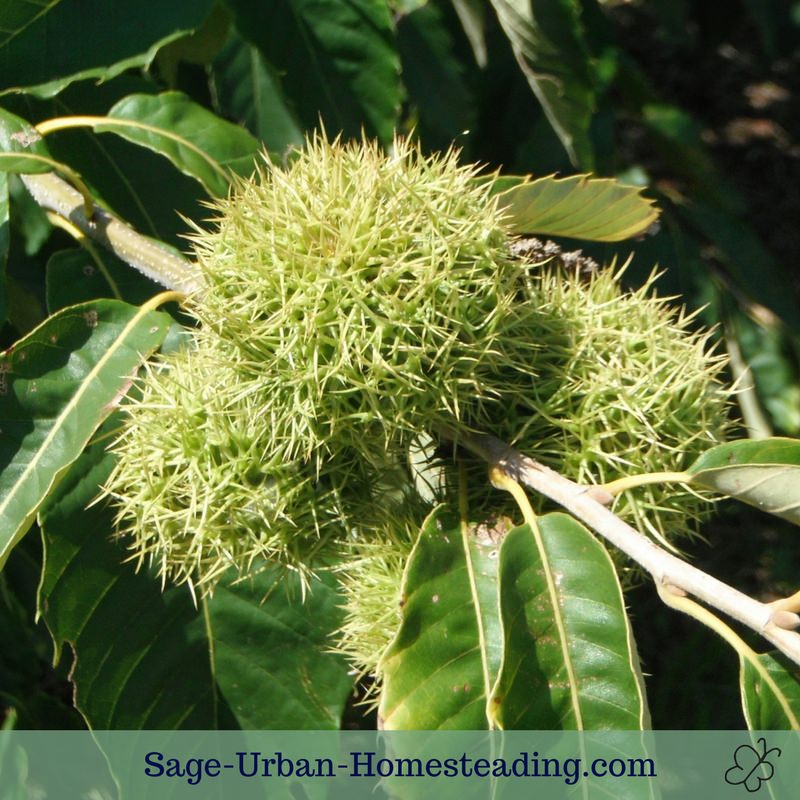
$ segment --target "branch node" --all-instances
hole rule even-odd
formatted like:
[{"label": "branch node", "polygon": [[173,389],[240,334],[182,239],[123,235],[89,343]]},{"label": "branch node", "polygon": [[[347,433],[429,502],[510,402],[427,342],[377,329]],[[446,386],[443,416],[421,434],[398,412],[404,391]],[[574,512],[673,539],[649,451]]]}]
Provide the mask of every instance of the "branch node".
[{"label": "branch node", "polygon": [[674,596],[679,597],[687,597],[688,595],[686,591],[682,588],[669,581],[668,579],[664,578],[661,583],[661,585],[664,591]]},{"label": "branch node", "polygon": [[770,623],[787,630],[793,630],[799,626],[800,626],[800,616],[796,613],[784,610],[776,610],[772,615],[769,621]]},{"label": "branch node", "polygon": [[610,506],[614,500],[614,495],[603,487],[599,485],[594,485],[586,488],[585,493],[588,497],[604,506]]},{"label": "branch node", "polygon": [[504,442],[486,434],[455,434],[451,431],[439,431],[443,438],[458,442],[516,481],[554,501],[640,565],[651,575],[665,603],[681,608],[699,605],[692,599],[681,599],[681,595],[688,595],[728,615],[763,636],[796,664],[800,664],[800,635],[791,629],[800,625],[800,592],[771,605],[763,603],[726,584],[660,547],[647,537],[627,524],[594,498],[586,486],[580,486],[547,467],[520,453]]}]

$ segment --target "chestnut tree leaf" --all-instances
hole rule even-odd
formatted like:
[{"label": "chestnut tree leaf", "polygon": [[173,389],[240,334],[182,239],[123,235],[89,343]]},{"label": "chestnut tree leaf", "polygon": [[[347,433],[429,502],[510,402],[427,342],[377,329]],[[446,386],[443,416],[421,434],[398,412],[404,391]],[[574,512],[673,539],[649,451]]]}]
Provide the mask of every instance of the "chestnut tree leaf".
[{"label": "chestnut tree leaf", "polygon": [[595,94],[590,56],[581,21],[581,3],[575,0],[490,0],[524,75],[574,165],[589,170],[594,169],[594,155],[589,130],[595,106]]},{"label": "chestnut tree leaf", "polygon": [[624,184],[614,179],[592,177],[588,175],[576,175],[563,178],[548,176],[531,180],[506,176],[493,181],[493,191],[507,214],[510,227],[515,233],[557,236],[608,242],[618,241],[644,234],[657,219],[659,213],[653,201],[641,195],[641,188]]},{"label": "chestnut tree leaf", "polygon": [[483,0],[452,0],[452,4],[459,18],[462,27],[471,47],[476,62],[479,67],[484,68],[488,60],[485,27],[486,7]]},{"label": "chestnut tree leaf", "polygon": [[[179,172],[169,160],[157,152],[120,136],[93,135],[90,128],[60,131],[47,136],[44,142],[58,163],[67,164],[81,176],[99,203],[112,211],[142,233],[184,251],[186,247],[187,219],[200,220],[206,216],[201,204],[208,201],[208,192],[197,179]],[[48,120],[76,116],[89,126],[91,118],[104,118],[109,110],[125,98],[151,92],[153,83],[128,73],[99,86],[87,81],[76,82],[52,100],[33,100],[26,96],[11,96],[6,103],[38,119]],[[18,219],[25,219],[20,205]]]},{"label": "chestnut tree leaf", "polygon": [[281,78],[281,88],[285,96],[296,102],[295,112],[306,129],[318,128],[321,118],[331,136],[342,131],[346,137],[358,137],[364,128],[367,134],[388,142],[394,133],[402,99],[399,58],[396,51],[392,18],[387,4],[370,0],[273,0],[267,4],[260,0],[229,0],[239,33],[260,51],[268,63]]},{"label": "chestnut tree leaf", "polygon": [[53,637],[57,659],[66,644],[73,650],[73,680],[76,706],[93,729],[198,729],[235,727],[253,729],[337,729],[353,682],[344,659],[328,651],[330,633],[342,623],[337,591],[332,581],[313,580],[303,603],[300,583],[271,569],[243,582],[221,581],[212,598],[200,599],[197,608],[186,585],[165,587],[145,570],[137,572],[122,542],[113,537],[114,510],[104,501],[88,507],[111,470],[115,458],[101,441],[87,449],[43,508],[41,518],[45,555],[38,609]]},{"label": "chestnut tree leaf", "polygon": [[72,81],[91,78],[107,80],[129,68],[147,66],[161,46],[182,36],[200,26],[214,5],[214,0],[176,0],[166,3],[149,0],[116,0],[112,3],[102,0],[44,0],[40,2],[10,0],[0,6],[0,92],[22,90],[44,97],[55,95]]},{"label": "chestnut tree leaf", "polygon": [[50,162],[50,153],[42,137],[31,124],[22,118],[0,107],[0,173],[12,172],[17,173],[36,173],[49,172],[54,168]]},{"label": "chestnut tree leaf", "polygon": [[418,118],[416,131],[428,149],[446,150],[453,142],[463,140],[463,132],[474,127],[477,114],[477,103],[463,74],[463,67],[456,57],[453,40],[438,9],[432,4],[427,4],[400,18],[397,25],[398,51],[402,61],[403,79],[409,98]]},{"label": "chestnut tree leaf", "polygon": [[385,679],[378,713],[385,729],[484,729],[488,726],[486,703],[500,663],[500,633],[497,609],[497,544],[489,533],[462,526],[457,515],[440,507],[426,519],[408,562],[402,582],[402,623],[395,638],[383,656],[381,667]]},{"label": "chestnut tree leaf", "polygon": [[304,143],[303,127],[281,91],[279,77],[258,49],[243,40],[239,34],[234,32],[215,60],[211,76],[220,113],[244,126],[263,143],[271,153],[281,158],[291,147],[302,147]]},{"label": "chestnut tree leaf", "polygon": [[740,659],[740,689],[744,714],[749,730],[797,730],[800,717],[800,671],[797,666],[788,661],[777,653],[764,653],[757,657],[774,681],[779,691],[779,696],[746,659]]},{"label": "chestnut tree leaf", "polygon": [[0,324],[6,320],[7,312],[6,285],[6,269],[8,254],[10,228],[9,227],[9,201],[8,180],[6,174],[0,173]]},{"label": "chestnut tree leaf", "polygon": [[30,526],[42,502],[83,449],[99,425],[112,410],[115,402],[144,358],[161,344],[172,322],[170,315],[112,300],[100,300],[67,308],[48,319],[0,356],[0,553],[0,567]]},{"label": "chestnut tree leaf", "polygon": [[708,450],[687,470],[692,484],[716,491],[754,506],[796,524],[800,524],[800,439],[774,437],[760,440],[740,440],[719,445]]},{"label": "chestnut tree leaf", "polygon": [[502,522],[492,528],[461,525],[456,515],[441,507],[426,520],[409,560],[402,583],[402,623],[381,664],[384,682],[379,714],[385,729],[589,729],[597,727],[625,730],[646,727],[649,719],[634,645],[615,569],[604,547],[584,528],[563,513],[541,517],[543,551],[526,525],[506,533]]},{"label": "chestnut tree leaf", "polygon": [[112,132],[132,142],[148,148],[166,157],[182,172],[198,180],[211,195],[221,196],[228,191],[231,173],[246,175],[252,172],[259,147],[258,141],[244,129],[225,120],[194,102],[181,92],[166,92],[158,95],[136,94],[124,98],[112,107],[105,118],[99,118],[93,127],[96,132]]},{"label": "chestnut tree leaf", "polygon": [[107,249],[96,247],[91,255],[84,247],[57,251],[47,260],[45,285],[48,313],[53,313],[65,307],[103,297],[121,299],[132,304],[141,304],[162,290],[160,286],[136,270],[132,269]]},{"label": "chestnut tree leaf", "polygon": [[[779,315],[788,328],[786,332],[796,336],[800,328],[800,314],[795,298],[791,275],[762,239],[745,210],[727,210],[722,202],[705,202],[696,195],[691,197],[681,194],[669,200],[688,230],[713,246],[721,263],[742,292],[754,300],[763,304]],[[715,186],[730,199],[734,192],[720,182],[700,178],[704,187]]]},{"label": "chestnut tree leaf", "polygon": [[527,525],[511,530],[500,548],[499,581],[500,609],[503,631],[503,661],[490,703],[490,712],[500,728],[544,730],[641,729],[647,726],[648,716],[638,659],[616,571],[605,547],[581,524],[565,514],[553,513],[538,518],[539,536]]}]

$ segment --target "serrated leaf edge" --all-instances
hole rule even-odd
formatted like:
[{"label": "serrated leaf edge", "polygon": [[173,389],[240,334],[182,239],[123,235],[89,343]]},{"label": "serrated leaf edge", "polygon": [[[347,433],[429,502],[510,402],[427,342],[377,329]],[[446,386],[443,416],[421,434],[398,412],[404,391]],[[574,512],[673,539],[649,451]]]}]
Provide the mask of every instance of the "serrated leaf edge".
[{"label": "serrated leaf edge", "polygon": [[[614,178],[603,178],[595,176],[591,173],[581,173],[560,177],[555,172],[544,176],[534,177],[529,175],[517,176],[499,176],[500,180],[506,180],[518,177],[519,182],[496,193],[499,207],[507,206],[503,201],[504,196],[517,192],[527,186],[531,186],[547,181],[561,184],[569,182],[576,183],[572,190],[577,191],[588,185],[606,184],[598,188],[605,189],[619,188],[630,191],[629,198],[634,198],[649,207],[645,221],[633,227],[626,227],[623,232],[609,238],[603,238],[598,241],[619,241],[642,234],[658,219],[660,212],[654,200],[643,195],[644,187],[624,183]],[[519,230],[518,233],[541,233],[547,231],[539,231],[535,226],[528,230]],[[577,238],[593,239],[591,235],[581,233]],[[557,204],[562,202],[567,198],[560,198]],[[571,237],[568,232],[564,236]]]}]

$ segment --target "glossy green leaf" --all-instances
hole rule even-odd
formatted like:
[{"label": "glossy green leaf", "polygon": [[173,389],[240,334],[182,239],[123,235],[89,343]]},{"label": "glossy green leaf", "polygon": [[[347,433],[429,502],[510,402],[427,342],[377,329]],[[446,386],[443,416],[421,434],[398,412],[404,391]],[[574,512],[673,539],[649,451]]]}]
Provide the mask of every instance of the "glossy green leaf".
[{"label": "glossy green leaf", "polygon": [[402,99],[399,60],[395,49],[392,19],[387,4],[370,0],[273,0],[267,4],[259,0],[229,0],[228,4],[234,12],[239,33],[259,50],[270,65],[280,74],[283,91],[296,105],[297,115],[306,129],[316,128],[322,120],[331,136],[341,131],[348,137],[359,137],[363,128],[367,134],[388,142],[393,135]]},{"label": "glossy green leaf", "polygon": [[335,583],[329,579],[312,581],[307,598],[303,600],[299,580],[288,578],[277,569],[241,583],[229,583],[217,589],[208,607],[216,679],[222,696],[228,704],[241,727],[256,729],[338,729],[347,699],[352,690],[353,681],[345,659],[329,651],[334,642],[332,635],[342,621]]},{"label": "glossy green leaf", "polygon": [[6,320],[7,312],[6,283],[6,269],[10,236],[9,215],[9,201],[8,180],[6,174],[0,173],[0,324]]},{"label": "glossy green leaf", "polygon": [[[59,130],[45,139],[54,158],[73,167],[91,188],[98,200],[143,234],[185,250],[187,225],[183,217],[200,222],[209,215],[200,204],[208,200],[208,193],[197,180],[178,171],[168,159],[149,149],[130,142],[120,136],[94,135],[90,128]],[[52,100],[35,99],[28,96],[9,96],[5,101],[16,113],[38,119],[48,119],[74,115],[102,117],[115,105],[127,97],[152,91],[152,84],[140,76],[126,74],[98,86],[88,81],[75,82]],[[13,198],[12,208],[19,206],[18,198]]]},{"label": "glossy green leaf", "polygon": [[164,84],[172,89],[180,82],[179,73],[181,67],[187,64],[209,67],[224,45],[231,29],[232,15],[222,2],[215,4],[208,16],[198,28],[160,48],[157,53],[156,62],[157,73]]},{"label": "glossy green leaf", "polygon": [[[734,396],[740,406],[750,438],[765,438],[754,435],[753,431],[767,431],[766,436],[772,435],[773,429],[791,437],[800,434],[800,369],[793,351],[793,333],[785,326],[780,324],[770,325],[759,324],[748,315],[747,311],[737,307],[731,310],[726,331],[727,349],[732,352],[731,365],[734,374],[742,374],[747,370],[750,375],[757,399],[744,388],[748,384],[746,374],[742,388]],[[758,415],[761,405],[767,414],[766,420]],[[745,414],[744,407],[749,399],[749,416]],[[737,346],[741,352],[740,361],[736,352]]]},{"label": "glossy green leaf", "polygon": [[776,437],[762,440],[740,440],[719,445],[706,451],[687,471],[691,478],[691,483],[738,499],[796,524],[800,524],[800,440]]},{"label": "glossy green leaf", "polygon": [[222,119],[178,92],[168,92],[158,95],[139,94],[124,98],[110,109],[106,119],[93,125],[96,132],[112,132],[167,157],[180,171],[200,181],[212,195],[223,195],[228,191],[230,174],[248,175],[253,170],[255,157],[259,150],[258,141],[242,128]]},{"label": "glossy green leaf", "polygon": [[11,176],[9,180],[9,199],[11,207],[14,211],[13,216],[14,222],[12,226],[13,233],[19,236],[18,244],[9,251],[9,263],[22,252],[26,258],[36,257],[54,229],[43,208],[38,205],[19,178]]},{"label": "glossy green leaf", "polygon": [[300,147],[304,144],[303,128],[280,89],[280,80],[258,49],[244,41],[238,34],[233,34],[215,61],[212,77],[220,113],[244,126],[266,145],[267,149],[276,157],[281,157],[292,147]]},{"label": "glossy green leaf", "polygon": [[417,132],[428,149],[446,149],[455,141],[463,140],[463,134],[474,126],[476,119],[477,104],[463,76],[463,67],[456,57],[452,39],[439,11],[434,5],[429,4],[399,19],[397,32],[398,50],[401,57],[404,83],[417,120]]},{"label": "glossy green leaf", "polygon": [[504,660],[489,704],[499,727],[506,729],[559,729],[576,730],[613,729],[640,729],[646,725],[647,713],[636,653],[615,568],[604,546],[575,519],[555,512],[539,518],[540,541],[527,525],[508,532],[500,550],[500,605],[504,639]]},{"label": "glossy green leaf", "polygon": [[643,234],[658,219],[658,211],[652,201],[641,195],[641,188],[623,184],[613,179],[595,178],[585,175],[576,175],[564,178],[549,176],[529,181],[506,177],[496,181],[494,187],[500,202],[509,216],[509,224],[514,232],[567,237],[609,242],[618,241]]},{"label": "glossy green leaf", "polygon": [[[35,292],[31,290],[9,269],[7,274],[8,320],[15,330],[26,335],[43,322],[46,317],[46,312]],[[9,267],[12,261],[31,263],[27,260],[20,257],[19,251],[11,252],[9,258]],[[14,265],[14,271],[18,265]]]},{"label": "glossy green leaf", "polygon": [[161,729],[231,727],[263,729],[337,729],[352,683],[345,660],[327,651],[330,633],[342,622],[335,590],[328,582],[314,581],[304,603],[297,580],[276,581],[276,572],[267,570],[248,582],[220,584],[212,599],[201,600],[197,609],[186,586],[162,588],[146,571],[136,573],[121,542],[113,540],[113,510],[103,503],[85,509],[110,471],[113,458],[101,442],[85,451],[41,513],[46,558],[39,598],[40,611],[53,637],[58,655],[67,643],[74,652],[73,679],[76,705],[92,727],[102,729]]},{"label": "glossy green leaf", "polygon": [[40,505],[69,466],[78,456],[98,426],[111,410],[114,402],[144,357],[160,345],[172,321],[167,314],[140,309],[117,301],[99,301],[69,308],[48,319],[0,357],[0,517],[0,566],[31,524]]},{"label": "glossy green leaf", "polygon": [[657,151],[674,173],[683,177],[692,188],[692,198],[705,200],[718,208],[724,208],[731,212],[743,211],[741,196],[719,171],[703,139],[703,125],[687,109],[674,105],[657,102],[648,102],[641,107],[642,121],[649,136],[650,146]]},{"label": "glossy green leaf", "polygon": [[567,152],[573,164],[584,169],[594,169],[594,158],[589,129],[595,106],[595,99],[589,55],[580,18],[580,3],[575,0],[549,0],[533,3],[529,0],[491,0],[504,31],[510,42],[525,77]]},{"label": "glossy green leaf", "polygon": [[50,158],[50,153],[41,136],[32,125],[20,117],[0,107],[0,172],[30,173],[51,171],[54,167],[46,161]]},{"label": "glossy green leaf", "polygon": [[102,0],[46,0],[36,3],[23,0],[10,0],[0,5],[0,92],[21,89],[50,97],[78,78],[98,78],[106,80],[128,68],[148,65],[160,47],[201,25],[215,0],[176,0],[166,3],[149,0],[116,0],[112,3]]},{"label": "glossy green leaf", "polygon": [[67,696],[53,693],[49,688],[67,679],[67,669],[52,669],[52,648],[50,638],[44,626],[36,623],[36,599],[41,570],[41,547],[35,536],[29,536],[13,550],[0,576],[0,707],[12,707],[17,713],[19,727],[23,729],[79,729],[84,727],[81,717],[72,707]]},{"label": "glossy green leaf", "polygon": [[86,250],[81,248],[58,251],[49,258],[46,267],[46,294],[48,310],[51,314],[68,306],[86,302],[96,298],[116,298],[138,306],[164,289],[115,257],[110,251],[97,247],[92,249],[99,262]]},{"label": "glossy green leaf", "polygon": [[800,719],[800,671],[798,667],[776,653],[765,653],[758,656],[759,660],[776,684],[780,696],[768,685],[749,662],[742,658],[740,666],[740,687],[743,709],[748,728],[752,730],[798,730],[798,719]]},{"label": "glossy green leaf", "polygon": [[379,713],[384,729],[483,729],[487,727],[486,702],[500,661],[500,636],[496,594],[497,545],[488,531],[462,531],[458,516],[442,508],[432,513],[424,524],[406,568],[402,586],[403,609],[401,627],[382,660],[384,684]]},{"label": "glossy green leaf", "polygon": [[675,197],[673,202],[687,226],[695,230],[714,245],[718,256],[737,284],[746,294],[769,308],[781,317],[782,321],[797,334],[800,330],[800,312],[795,297],[792,276],[776,258],[750,223],[745,212],[737,214],[715,205],[686,197]]},{"label": "glossy green leaf", "polygon": [[485,31],[485,20],[486,8],[484,0],[451,0],[472,49],[476,63],[482,68],[486,66],[488,58]]},{"label": "glossy green leaf", "polygon": [[392,5],[393,10],[397,16],[401,18],[408,15],[429,4],[429,0],[393,0]]}]

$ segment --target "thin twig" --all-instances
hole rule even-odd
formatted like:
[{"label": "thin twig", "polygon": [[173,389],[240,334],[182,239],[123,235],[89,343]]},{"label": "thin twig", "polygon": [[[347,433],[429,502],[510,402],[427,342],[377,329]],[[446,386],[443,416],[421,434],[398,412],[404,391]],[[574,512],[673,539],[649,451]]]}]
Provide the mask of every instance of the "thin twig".
[{"label": "thin twig", "polygon": [[186,294],[196,292],[202,285],[198,270],[187,260],[156,242],[140,234],[109,212],[98,207],[94,207],[91,217],[87,217],[83,196],[65,181],[53,173],[19,175],[21,180],[38,204],[69,221],[84,234],[105,246],[123,261],[169,289]]},{"label": "thin twig", "polygon": [[639,564],[650,574],[658,586],[685,593],[724,613],[760,634],[795,663],[800,664],[800,634],[790,629],[800,625],[800,615],[756,600],[693,566],[658,546],[649,538],[628,525],[591,496],[590,487],[578,485],[489,435],[458,435],[458,442],[517,481],[553,500]]}]

